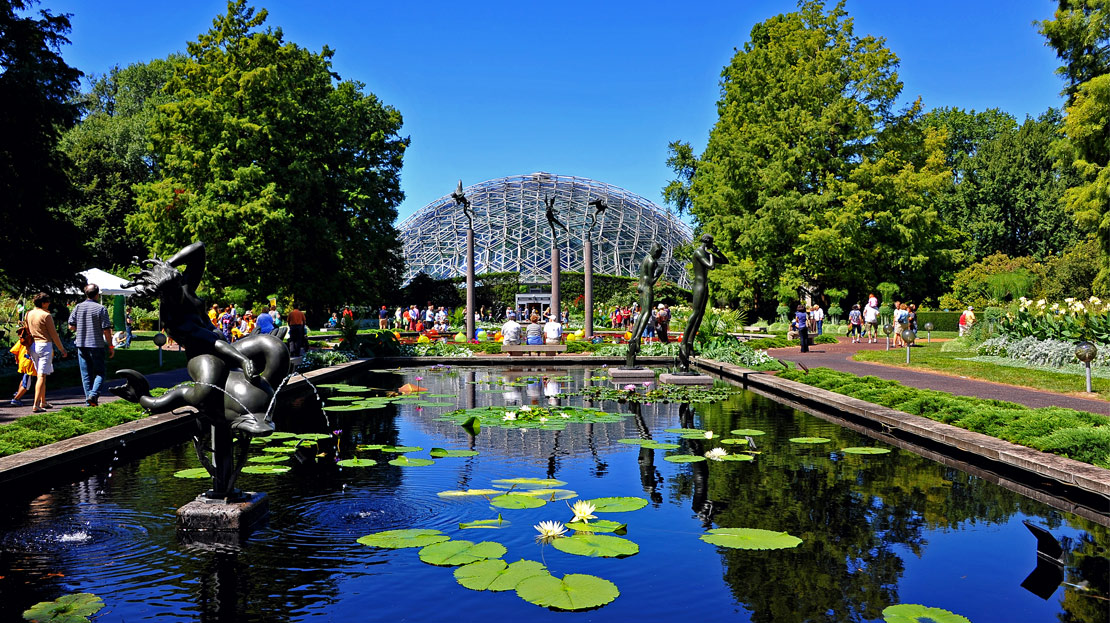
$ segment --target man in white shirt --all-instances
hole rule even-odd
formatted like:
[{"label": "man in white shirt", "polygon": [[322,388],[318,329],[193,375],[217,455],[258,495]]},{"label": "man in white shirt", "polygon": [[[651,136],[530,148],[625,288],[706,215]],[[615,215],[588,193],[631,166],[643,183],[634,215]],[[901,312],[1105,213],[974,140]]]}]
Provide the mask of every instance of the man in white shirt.
[{"label": "man in white shirt", "polygon": [[522,330],[520,324],[510,317],[504,324],[501,329],[503,345],[520,345],[522,341]]},{"label": "man in white shirt", "polygon": [[561,343],[562,330],[562,326],[556,317],[552,316],[544,326],[545,340],[548,345],[552,344],[556,345]]},{"label": "man in white shirt", "polygon": [[871,302],[878,302],[873,296],[863,311],[864,321],[864,333],[871,343],[877,342],[878,324],[879,310],[878,312],[877,304],[873,306]]}]

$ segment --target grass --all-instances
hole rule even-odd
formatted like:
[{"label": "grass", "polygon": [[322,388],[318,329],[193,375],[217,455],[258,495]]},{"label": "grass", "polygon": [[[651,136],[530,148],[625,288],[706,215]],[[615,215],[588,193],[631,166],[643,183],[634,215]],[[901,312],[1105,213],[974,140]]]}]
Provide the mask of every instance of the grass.
[{"label": "grass", "polygon": [[[157,350],[152,340],[156,331],[136,332],[130,349],[116,349],[115,356],[106,360],[107,379],[114,379],[117,370],[125,368],[133,369],[145,374],[176,369],[186,366],[185,351],[177,351],[174,346],[163,349],[163,365],[159,368]],[[68,387],[79,387],[81,383],[80,373],[76,361],[76,352],[71,351],[66,359],[55,358],[55,372],[47,377],[47,391]],[[13,368],[0,376],[0,390],[6,389],[14,393],[21,378]]]},{"label": "grass", "polygon": [[805,374],[795,371],[780,373],[781,377],[991,436],[1042,451],[1056,454],[1110,469],[1110,418],[1103,415],[1057,407],[1033,408],[1002,401],[952,395],[940,391],[908,387],[896,382],[870,376],[862,377],[825,368],[816,368]]},{"label": "grass", "polygon": [[[977,355],[972,351],[957,351],[945,352],[941,350],[942,343],[921,343],[911,349],[911,362],[907,368],[943,373],[957,376],[1061,393],[1085,392],[1085,377],[1067,373],[1059,373],[1036,369],[1005,366],[983,361],[969,361],[965,359]],[[854,360],[878,363],[906,368],[906,348],[893,349],[889,351],[879,350],[857,351]],[[1101,398],[1110,398],[1110,378],[1093,378],[1092,389]]]},{"label": "grass", "polygon": [[44,413],[27,415],[7,424],[0,425],[0,456],[5,456],[42,446],[72,437],[93,432],[142,418],[146,414],[138,404],[117,400],[93,408],[81,407],[66,407]]}]

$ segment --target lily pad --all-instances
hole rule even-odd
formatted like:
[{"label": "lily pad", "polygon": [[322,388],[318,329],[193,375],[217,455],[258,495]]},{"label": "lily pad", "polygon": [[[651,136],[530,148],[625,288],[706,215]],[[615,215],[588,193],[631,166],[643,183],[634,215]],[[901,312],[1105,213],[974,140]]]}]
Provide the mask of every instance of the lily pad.
[{"label": "lily pad", "polygon": [[585,574],[567,574],[561,579],[548,574],[535,576],[522,580],[516,587],[516,594],[524,600],[537,605],[554,609],[570,611],[592,609],[609,603],[621,594],[614,583],[599,577]]},{"label": "lily pad", "polygon": [[197,468],[191,468],[177,471],[173,475],[178,478],[194,479],[207,478],[212,477],[204,467],[199,467]]},{"label": "lily pad", "polygon": [[642,509],[648,505],[648,500],[638,497],[604,497],[589,500],[587,501],[595,506],[595,512],[627,512]]},{"label": "lily pad", "polygon": [[384,452],[391,453],[404,453],[421,451],[424,448],[416,446],[384,446],[380,449]]},{"label": "lily pad", "polygon": [[679,448],[679,444],[666,442],[652,441],[641,444],[641,448],[664,450],[675,449]]},{"label": "lily pad", "polygon": [[849,447],[842,450],[845,454],[872,455],[877,455],[890,453],[890,449],[886,448],[868,447]]},{"label": "lily pad", "polygon": [[566,553],[584,556],[616,558],[630,556],[639,552],[639,546],[634,542],[620,537],[603,534],[595,534],[587,532],[580,532],[571,537],[555,539],[552,543],[555,548]]},{"label": "lily pad", "polygon": [[821,437],[796,437],[788,439],[790,442],[804,444],[817,444],[826,443],[832,440]]},{"label": "lily pad", "polygon": [[397,529],[374,533],[358,538],[357,542],[367,546],[392,549],[423,547],[433,544],[448,541],[450,537],[438,530],[428,529]]},{"label": "lily pad", "polygon": [[433,465],[434,461],[430,459],[412,458],[405,456],[401,456],[388,462],[390,465],[407,467],[426,466]]},{"label": "lily pad", "polygon": [[479,418],[475,416],[471,416],[460,426],[471,435],[476,436],[481,433],[481,426]]},{"label": "lily pad", "polygon": [[577,497],[577,492],[566,489],[534,489],[532,490],[521,490],[516,493],[522,495],[543,498],[549,501],[553,501],[571,499]]},{"label": "lily pad", "polygon": [[460,529],[498,529],[510,525],[509,521],[502,518],[502,517],[499,513],[497,519],[478,520],[460,523],[459,526]]},{"label": "lily pad", "polygon": [[470,457],[479,455],[479,451],[469,450],[450,450],[442,448],[432,448],[430,451],[430,456],[434,458],[449,458]]},{"label": "lily pad", "polygon": [[767,530],[747,528],[720,528],[709,530],[707,534],[700,536],[701,540],[719,546],[740,549],[765,550],[793,548],[802,543],[801,539],[784,532],[776,532]]},{"label": "lily pad", "polygon": [[468,589],[479,591],[503,591],[514,590],[520,582],[528,578],[549,574],[544,565],[536,561],[522,560],[509,564],[500,559],[489,559],[468,564],[457,569],[453,572],[457,582]]},{"label": "lily pad", "polygon": [[897,604],[883,609],[882,614],[886,623],[970,623],[969,619],[944,609],[916,604]]},{"label": "lily pad", "polygon": [[455,394],[421,394],[426,398],[456,398],[459,397]]},{"label": "lily pad", "polygon": [[347,387],[351,387],[351,385],[344,383],[327,383],[325,384],[316,384],[316,388],[333,389],[338,389]]},{"label": "lily pad", "polygon": [[355,450],[361,451],[382,450],[388,446],[384,444],[364,444],[362,445],[357,445]]},{"label": "lily pad", "polygon": [[706,431],[702,429],[686,428],[666,428],[665,432],[678,434],[682,435],[687,434],[696,434],[701,435],[705,433]]},{"label": "lily pad", "polygon": [[348,402],[361,401],[365,399],[359,396],[333,396],[326,399],[326,402],[330,403],[333,402]]},{"label": "lily pad", "polygon": [[275,441],[280,440],[292,439],[296,437],[295,433],[283,431],[279,431],[271,433],[268,437],[264,439]]},{"label": "lily pad", "polygon": [[653,441],[651,439],[633,438],[625,438],[617,440],[619,444],[620,443],[630,445],[639,445]]},{"label": "lily pad", "polygon": [[332,412],[346,412],[361,411],[369,408],[359,403],[353,403],[351,404],[327,406],[323,408],[323,411]]},{"label": "lily pad", "polygon": [[426,546],[420,550],[419,555],[420,560],[426,563],[439,566],[454,566],[463,565],[486,559],[499,558],[508,552],[502,544],[490,541],[475,543],[465,540],[450,540]]},{"label": "lily pad", "polygon": [[714,460],[721,461],[729,461],[744,462],[753,461],[754,457],[749,454],[729,454]]},{"label": "lily pad", "polygon": [[302,434],[298,434],[296,439],[303,440],[312,441],[316,441],[329,438],[332,436],[330,434],[320,433],[306,433]]},{"label": "lily pad", "polygon": [[333,388],[337,391],[345,393],[359,393],[363,392],[372,391],[374,388],[363,386],[348,385],[344,385],[344,386]]},{"label": "lily pad", "polygon": [[526,495],[515,493],[508,493],[494,497],[490,500],[490,504],[496,507],[516,510],[540,507],[546,505],[546,500]]},{"label": "lily pad", "polygon": [[53,601],[37,603],[29,609],[23,612],[23,618],[27,620],[44,622],[77,623],[81,621],[88,621],[88,617],[100,611],[105,605],[101,598],[91,593],[77,593],[62,596]]},{"label": "lily pad", "polygon": [[691,455],[687,454],[680,454],[678,455],[671,455],[663,457],[665,461],[676,463],[691,463],[704,461],[706,460],[704,456]]},{"label": "lily pad", "polygon": [[360,402],[352,403],[352,406],[355,406],[359,408],[359,410],[365,410],[380,409],[388,407],[390,403],[386,402],[372,401],[364,401]]},{"label": "lily pad", "polygon": [[620,534],[624,534],[627,530],[627,525],[616,521],[606,520],[593,520],[588,523],[579,521],[571,522],[565,525],[569,528],[577,532],[587,532],[606,533],[610,532]]},{"label": "lily pad", "polygon": [[734,445],[747,445],[749,440],[742,438],[727,438],[719,440],[721,444]]},{"label": "lily pad", "polygon": [[264,452],[275,453],[296,453],[296,447],[282,445],[284,446],[278,446],[262,448]]},{"label": "lily pad", "polygon": [[242,473],[257,474],[278,474],[287,472],[291,470],[291,467],[286,465],[248,465],[242,469]]},{"label": "lily pad", "polygon": [[560,487],[567,484],[567,482],[554,479],[548,479],[521,477],[517,478],[500,479],[492,481],[493,486],[509,487],[513,486],[526,487],[549,488]]},{"label": "lily pad", "polygon": [[482,496],[497,496],[503,494],[503,491],[495,489],[470,489],[466,490],[456,490],[442,491],[437,493],[437,496],[442,497],[459,497]]},{"label": "lily pad", "polygon": [[357,458],[351,458],[338,461],[337,464],[342,467],[368,467],[376,465],[377,461],[371,459]]},{"label": "lily pad", "polygon": [[288,456],[256,456],[248,458],[248,462],[255,463],[273,463],[284,462],[290,459]]},{"label": "lily pad", "polygon": [[729,432],[735,435],[754,436],[758,436],[766,434],[764,431],[753,429],[736,429]]}]

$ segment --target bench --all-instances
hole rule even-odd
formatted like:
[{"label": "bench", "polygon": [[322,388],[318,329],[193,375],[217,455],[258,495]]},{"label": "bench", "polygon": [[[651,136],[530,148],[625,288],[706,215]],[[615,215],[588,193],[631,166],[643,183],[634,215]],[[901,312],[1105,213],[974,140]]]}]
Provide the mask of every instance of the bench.
[{"label": "bench", "polygon": [[522,356],[527,353],[535,353],[537,356],[541,354],[549,356],[553,356],[558,353],[567,351],[567,346],[563,344],[539,345],[506,345],[502,344],[502,353],[508,353],[510,357],[517,356]]}]

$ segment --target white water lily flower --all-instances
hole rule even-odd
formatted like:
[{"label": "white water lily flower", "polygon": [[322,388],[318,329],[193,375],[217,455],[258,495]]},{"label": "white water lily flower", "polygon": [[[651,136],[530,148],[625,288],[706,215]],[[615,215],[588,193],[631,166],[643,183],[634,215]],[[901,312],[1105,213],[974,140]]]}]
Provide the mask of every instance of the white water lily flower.
[{"label": "white water lily flower", "polygon": [[516,419],[516,413],[514,412],[506,412],[503,417],[504,422],[505,421],[511,421]]},{"label": "white water lily flower", "polygon": [[526,405],[522,405],[520,410],[523,411],[530,411],[532,410],[530,406]]},{"label": "white water lily flower", "polygon": [[584,500],[577,500],[570,508],[574,514],[574,518],[570,521],[575,522],[580,521],[587,524],[589,519],[596,519],[596,516],[592,514],[596,509],[596,505]]},{"label": "white water lily flower", "polygon": [[547,418],[542,416],[538,418],[538,421],[542,423],[547,421]]},{"label": "white water lily flower", "polygon": [[569,418],[570,416],[570,415],[564,412],[561,412],[560,415],[561,418]]},{"label": "white water lily flower", "polygon": [[704,435],[703,435],[705,439],[713,439],[714,435],[712,431],[705,431]]},{"label": "white water lily flower", "polygon": [[723,457],[728,455],[728,452],[724,448],[720,447],[716,447],[709,451],[703,455],[708,459],[718,461],[722,460]]},{"label": "white water lily flower", "polygon": [[563,536],[567,531],[565,527],[562,523],[555,521],[543,521],[533,527],[540,533],[536,540],[542,542],[549,542],[554,539]]}]

